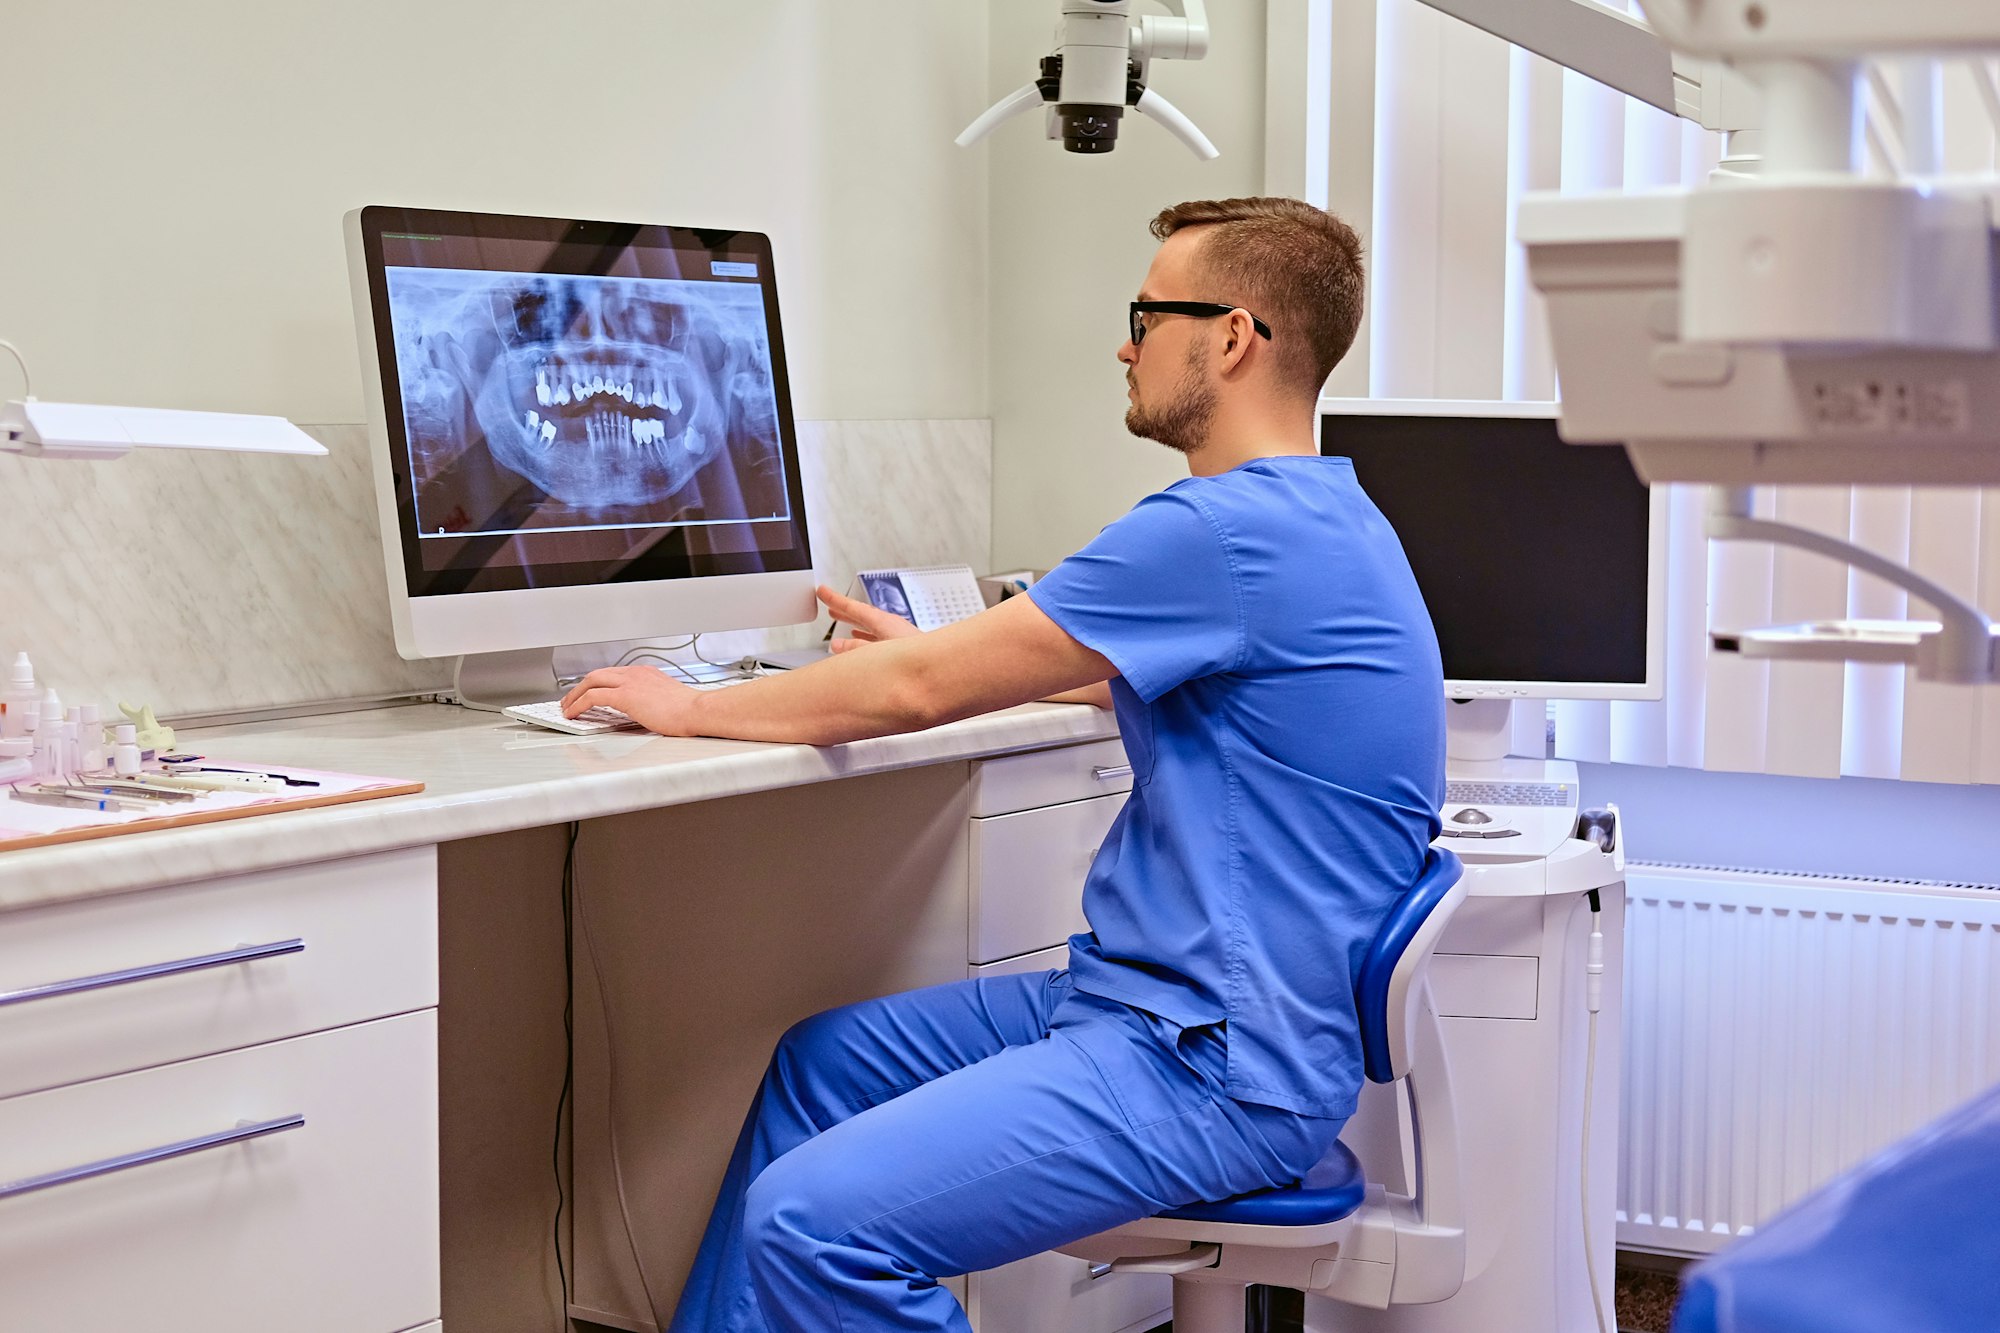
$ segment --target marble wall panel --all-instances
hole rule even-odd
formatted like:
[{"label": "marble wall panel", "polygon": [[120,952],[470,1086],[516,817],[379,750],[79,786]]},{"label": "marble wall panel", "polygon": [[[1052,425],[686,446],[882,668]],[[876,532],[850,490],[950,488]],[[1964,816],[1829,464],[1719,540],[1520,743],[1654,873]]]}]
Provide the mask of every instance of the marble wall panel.
[{"label": "marble wall panel", "polygon": [[[313,459],[162,451],[91,463],[0,457],[0,670],[23,648],[67,702],[151,702],[163,716],[281,707],[441,689],[450,682],[449,662],[404,662],[395,651],[389,621],[365,427],[345,424],[309,428],[331,452]],[[800,422],[800,446],[816,565],[823,579],[845,589],[859,567],[963,562],[984,571],[991,549],[991,432],[987,421]],[[710,657],[817,642],[821,625],[718,636],[701,644]],[[612,661],[624,644],[565,650],[565,670]]]}]

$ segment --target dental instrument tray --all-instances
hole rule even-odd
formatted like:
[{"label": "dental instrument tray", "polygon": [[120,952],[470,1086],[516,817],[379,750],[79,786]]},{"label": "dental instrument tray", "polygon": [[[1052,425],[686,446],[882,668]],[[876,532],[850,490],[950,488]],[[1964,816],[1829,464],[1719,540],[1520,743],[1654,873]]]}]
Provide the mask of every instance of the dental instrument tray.
[{"label": "dental instrument tray", "polygon": [[[420,793],[423,782],[239,762],[219,759],[229,767],[201,771],[244,773],[270,779],[271,790],[247,784],[207,790],[182,778],[172,787],[173,775],[144,774],[160,781],[159,791],[177,793],[177,799],[134,799],[124,786],[130,779],[77,779],[61,782],[24,782],[0,786],[0,854],[14,850],[388,797]],[[43,793],[49,788],[80,789],[108,788],[102,808],[83,799],[48,799]]]}]

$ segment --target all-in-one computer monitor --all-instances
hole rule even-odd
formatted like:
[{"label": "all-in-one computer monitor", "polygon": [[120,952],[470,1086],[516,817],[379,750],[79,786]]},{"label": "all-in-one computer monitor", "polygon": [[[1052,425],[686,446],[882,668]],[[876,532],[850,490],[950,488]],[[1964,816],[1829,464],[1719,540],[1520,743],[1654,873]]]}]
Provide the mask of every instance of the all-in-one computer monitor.
[{"label": "all-in-one computer monitor", "polygon": [[[1640,481],[1622,448],[1566,445],[1558,436],[1556,403],[1330,399],[1322,401],[1321,453],[1353,459],[1358,481],[1398,533],[1433,619],[1442,656],[1448,698],[1496,702],[1489,707],[1450,711],[1455,730],[1504,725],[1504,702],[1519,699],[1659,699],[1664,691],[1667,494]],[[1474,758],[1477,744],[1454,736],[1454,752]]]},{"label": "all-in-one computer monitor", "polygon": [[348,250],[373,436],[378,503],[397,647],[409,659],[460,655],[460,698],[489,706],[553,697],[552,649],[558,645],[800,623],[815,616],[811,559],[770,244],[759,232],[373,207],[347,215]]}]

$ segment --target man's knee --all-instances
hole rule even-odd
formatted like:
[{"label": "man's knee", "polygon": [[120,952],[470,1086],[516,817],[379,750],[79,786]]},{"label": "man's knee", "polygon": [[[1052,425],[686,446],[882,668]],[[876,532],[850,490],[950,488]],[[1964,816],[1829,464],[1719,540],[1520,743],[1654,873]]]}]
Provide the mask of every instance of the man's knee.
[{"label": "man's knee", "polygon": [[851,1034],[856,1022],[853,1005],[813,1014],[793,1024],[779,1038],[770,1061],[770,1074],[788,1086],[798,1087],[816,1083],[826,1071],[846,1067]]},{"label": "man's knee", "polygon": [[763,1289],[808,1275],[824,1236],[819,1234],[827,1229],[817,1216],[816,1197],[809,1174],[799,1169],[789,1155],[772,1163],[749,1187],[744,1201],[743,1234],[745,1254],[755,1282]]}]

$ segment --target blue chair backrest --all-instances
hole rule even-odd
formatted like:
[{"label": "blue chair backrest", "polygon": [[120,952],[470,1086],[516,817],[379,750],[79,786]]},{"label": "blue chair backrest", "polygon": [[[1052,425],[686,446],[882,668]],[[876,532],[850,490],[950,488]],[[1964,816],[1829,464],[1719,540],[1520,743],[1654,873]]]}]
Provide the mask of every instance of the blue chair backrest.
[{"label": "blue chair backrest", "polygon": [[1418,882],[1393,906],[1363,962],[1355,989],[1367,1078],[1379,1083],[1392,1082],[1408,1070],[1398,1067],[1404,1045],[1401,1030],[1408,1017],[1399,1002],[1411,983],[1411,975],[1434,945],[1444,921],[1432,919],[1448,901],[1453,910],[1463,894],[1453,894],[1463,874],[1463,864],[1453,852],[1432,846]]}]

